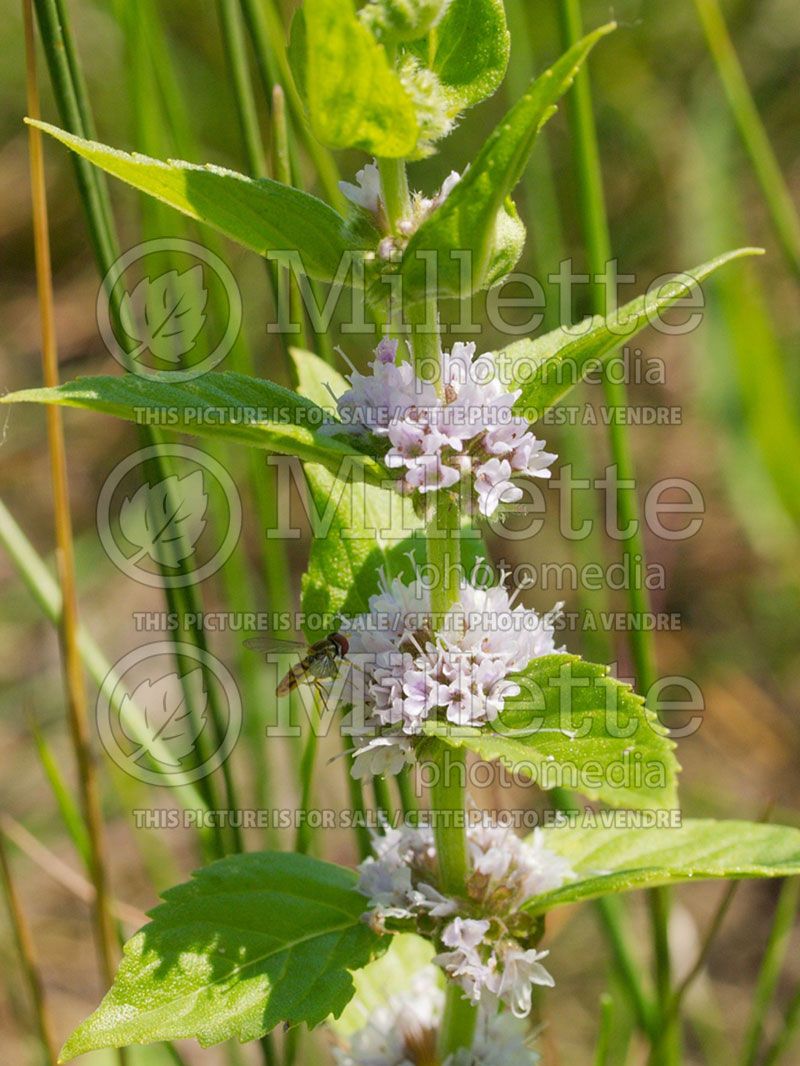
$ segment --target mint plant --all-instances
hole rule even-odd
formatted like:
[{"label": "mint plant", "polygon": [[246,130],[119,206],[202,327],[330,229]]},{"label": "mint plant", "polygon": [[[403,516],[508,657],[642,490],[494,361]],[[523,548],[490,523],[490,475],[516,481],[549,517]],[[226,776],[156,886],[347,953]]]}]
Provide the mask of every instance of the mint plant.
[{"label": "mint plant", "polygon": [[192,1037],[206,1046],[231,1038],[255,1041],[279,1025],[332,1025],[340,1063],[529,1064],[537,1059],[524,1038],[535,987],[553,985],[540,944],[551,908],[635,889],[708,878],[778,877],[800,873],[800,831],[781,826],[684,820],[680,828],[575,828],[565,823],[523,839],[506,829],[481,823],[465,792],[466,755],[497,761],[542,784],[554,773],[577,793],[611,807],[661,812],[676,808],[678,766],[672,741],[647,702],[601,664],[586,662],[557,643],[558,603],[546,616],[520,605],[503,572],[487,580],[481,523],[518,503],[520,478],[547,478],[557,460],[535,426],[584,376],[720,266],[755,249],[732,250],[603,317],[484,353],[459,340],[445,350],[439,330],[440,303],[489,289],[510,274],[522,251],[525,229],[511,198],[540,130],[611,23],[586,36],[537,79],[491,133],[476,157],[435,190],[411,191],[407,165],[436,151],[466,111],[496,91],[508,63],[509,39],[501,0],[372,0],[357,11],[351,0],[306,0],[293,21],[288,53],[313,136],[332,149],[360,149],[368,157],[352,182],[342,183],[346,213],[280,181],[119,151],[40,122],[38,126],[97,167],[309,279],[349,285],[384,329],[367,370],[342,377],[312,352],[293,351],[298,390],[227,370],[179,384],[159,375],[87,378],[1,398],[80,407],[151,425],[169,410],[173,430],[297,458],[314,499],[334,510],[327,534],[314,540],[302,588],[306,617],[340,617],[351,669],[326,687],[325,701],[341,700],[340,724],[353,741],[348,771],[359,780],[400,774],[421,761],[433,768],[429,813],[413,825],[379,831],[357,872],[306,855],[274,852],[228,855],[167,892],[148,924],[128,942],[115,982],[96,1011],[74,1031],[61,1053],[65,1060],[95,1049]]}]

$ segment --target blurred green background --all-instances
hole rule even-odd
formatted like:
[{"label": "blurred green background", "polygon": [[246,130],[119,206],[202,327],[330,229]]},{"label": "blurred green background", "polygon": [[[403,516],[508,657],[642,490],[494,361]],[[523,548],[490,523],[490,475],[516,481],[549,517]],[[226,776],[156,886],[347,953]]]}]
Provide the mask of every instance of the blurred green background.
[{"label": "blurred green background", "polygon": [[[683,269],[743,243],[764,246],[767,256],[726,267],[705,289],[708,308],[700,328],[687,336],[643,335],[642,359],[666,361],[665,383],[630,385],[630,404],[676,407],[680,424],[633,428],[640,495],[661,478],[685,477],[699,485],[707,505],[701,530],[688,541],[647,540],[648,561],[665,567],[667,588],[653,593],[653,610],[680,615],[680,628],[656,635],[659,674],[689,676],[701,687],[706,707],[702,729],[679,746],[685,812],[713,816],[800,821],[800,575],[797,528],[800,518],[800,296],[797,273],[782,253],[750,161],[742,146],[692,0],[582,4],[587,29],[615,17],[621,29],[598,47],[589,61],[614,254],[637,281],[621,293],[628,299],[659,275]],[[15,852],[14,868],[34,933],[60,1038],[85,1014],[100,994],[86,904],[58,882],[56,860],[79,867],[37,757],[28,720],[35,715],[69,781],[72,776],[55,637],[5,554],[0,553],[0,805],[51,851],[44,863]],[[69,5],[101,140],[115,146],[246,169],[213,3],[76,1]],[[0,349],[3,390],[40,382],[39,339],[31,231],[20,5],[0,0],[2,26],[0,121]],[[131,614],[162,607],[159,592],[130,582],[113,567],[101,549],[94,518],[98,489],[116,462],[139,446],[132,426],[81,412],[66,413],[82,618],[112,662],[140,642]],[[743,884],[689,1004],[688,1062],[735,1062],[779,885]],[[723,12],[790,193],[800,194],[800,13],[795,0],[725,0]],[[71,167],[66,151],[48,142],[46,160],[62,378],[117,371],[98,335],[94,312],[98,282]],[[608,953],[590,908],[564,914],[550,933],[557,990],[543,1005],[545,1063],[575,1066],[591,1061],[600,993],[608,984]],[[512,31],[511,71],[501,92],[468,116],[435,156],[411,167],[412,186],[430,193],[452,169],[462,169],[527,80],[561,52],[556,6],[551,0],[506,0]],[[520,270],[555,270],[554,250],[584,265],[569,125],[564,106],[548,127],[516,198],[531,238]],[[146,910],[160,888],[185,875],[199,861],[190,833],[135,831],[128,812],[143,797],[104,769],[113,887],[125,903]],[[40,553],[52,563],[51,495],[42,410],[16,407],[2,428],[0,497]],[[265,332],[273,314],[263,266],[254,255],[223,245],[244,298],[244,326],[258,371],[286,381],[280,341]],[[37,1062],[13,943],[3,914],[0,924],[0,1024],[5,1062]],[[163,236],[185,234],[185,222],[115,182],[111,189],[123,246],[137,243],[144,224]],[[689,964],[722,888],[708,885],[679,893],[673,923],[676,969]],[[532,540],[491,541],[492,554],[516,562],[569,561],[571,548],[559,536],[552,494],[545,531]],[[576,435],[548,425],[547,443],[585,469],[598,470],[608,461],[602,425]],[[314,787],[327,804],[346,804],[341,765],[320,759]],[[262,530],[244,484],[245,524],[240,550],[258,576]],[[269,679],[252,676],[251,689],[263,703],[249,713],[248,743],[258,745],[271,702]],[[296,799],[280,745],[267,752],[282,805]],[[800,953],[794,949],[768,1021],[772,1026],[800,977]],[[257,796],[256,761],[237,749],[233,769],[243,795]],[[353,861],[353,842],[342,833],[317,844],[328,858]],[[211,635],[211,649],[233,668],[240,658],[237,637]],[[607,648],[623,676],[631,672],[625,633],[611,633]],[[223,574],[203,586],[206,608],[221,607],[228,595]],[[288,545],[295,596],[307,554],[307,540]],[[576,611],[578,594],[535,591],[524,598],[541,609],[562,597]],[[187,1063],[226,1063],[223,1051],[186,1047]],[[44,117],[58,122],[43,61],[40,70]],[[368,342],[336,335],[357,364],[365,362]],[[590,652],[598,636],[567,632],[569,650]],[[257,575],[248,589],[249,609],[264,609],[265,588]],[[310,160],[298,149],[305,186],[319,192]],[[269,144],[269,110],[256,80],[260,122]],[[354,153],[337,159],[347,178],[365,161]],[[135,1052],[135,1065],[169,1061],[158,1053]],[[635,1040],[615,1061],[641,1062]],[[488,328],[480,344],[488,350],[501,339]],[[170,807],[175,799],[161,790],[149,800]],[[630,921],[643,923],[640,903],[633,904]],[[624,598],[611,592],[608,603],[624,611]],[[597,403],[597,388],[580,395]],[[574,317],[588,311],[578,298]]]}]

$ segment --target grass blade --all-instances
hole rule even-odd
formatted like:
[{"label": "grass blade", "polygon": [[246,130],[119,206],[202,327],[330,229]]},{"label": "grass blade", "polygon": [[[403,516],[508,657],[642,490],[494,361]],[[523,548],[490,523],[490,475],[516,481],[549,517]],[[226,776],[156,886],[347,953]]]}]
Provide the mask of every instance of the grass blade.
[{"label": "grass blade", "polygon": [[749,157],[762,190],[779,243],[790,267],[800,277],[800,217],[778,163],[756,106],[727,28],[718,0],[694,0],[712,57],[746,151]]},{"label": "grass blade", "polygon": [[32,939],[13,880],[4,842],[5,825],[0,828],[0,871],[11,925],[32,1001],[37,1031],[48,1063],[54,1066],[58,1063],[57,1047],[49,1014],[45,1002],[43,984],[36,960]]},{"label": "grass blade", "polygon": [[775,995],[779,977],[789,944],[800,902],[800,878],[786,879],[781,890],[753,998],[753,1004],[741,1057],[741,1066],[754,1066],[759,1058],[759,1051],[764,1031],[766,1016]]},{"label": "grass blade", "polygon": [[[101,794],[91,749],[87,700],[78,640],[77,594],[63,426],[60,411],[47,414],[47,432],[54,503],[55,531],[62,605],[59,621],[66,701],[73,747],[77,765],[82,811],[90,848],[92,881],[95,889],[94,915],[98,952],[102,972],[107,982],[112,981],[117,954],[117,945],[108,891]],[[46,386],[57,386],[59,377],[42,139],[41,132],[29,126],[30,166],[37,284],[42,336],[42,359],[43,379]],[[25,0],[24,5],[28,114],[35,118],[40,115],[32,4]],[[118,1059],[123,1063],[126,1057],[122,1051]]]}]

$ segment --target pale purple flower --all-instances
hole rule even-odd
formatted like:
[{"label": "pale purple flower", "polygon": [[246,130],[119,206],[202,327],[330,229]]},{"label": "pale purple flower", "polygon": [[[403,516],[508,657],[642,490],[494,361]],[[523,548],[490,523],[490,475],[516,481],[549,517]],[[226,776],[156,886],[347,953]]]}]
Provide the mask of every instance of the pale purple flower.
[{"label": "pale purple flower", "polygon": [[[517,502],[524,494],[512,479],[517,476],[550,478],[555,455],[544,450],[545,442],[532,435],[525,420],[512,413],[521,391],[507,391],[499,380],[494,362],[489,354],[475,358],[475,344],[455,343],[451,351],[442,353],[440,390],[417,378],[410,360],[395,364],[397,341],[382,340],[366,375],[353,370],[349,377],[350,387],[338,400],[339,416],[345,428],[388,440],[385,462],[388,468],[401,473],[401,490],[425,494],[451,488],[465,477],[472,477],[479,513],[490,517],[500,506]],[[341,433],[343,426],[334,426],[326,431]]]},{"label": "pale purple flower", "polygon": [[395,773],[413,758],[409,738],[420,735],[428,718],[436,718],[460,725],[479,726],[494,722],[501,714],[507,701],[521,691],[511,675],[523,671],[533,659],[556,652],[555,625],[563,605],[558,603],[551,615],[541,616],[533,609],[514,604],[502,584],[487,589],[463,582],[456,602],[445,616],[438,632],[430,630],[430,593],[418,575],[409,585],[397,578],[390,582],[380,573],[380,591],[369,599],[369,614],[343,620],[341,628],[350,641],[350,656],[358,667],[364,714],[355,726],[352,714],[348,719],[349,732],[356,737],[354,775],[367,776],[370,771]]}]

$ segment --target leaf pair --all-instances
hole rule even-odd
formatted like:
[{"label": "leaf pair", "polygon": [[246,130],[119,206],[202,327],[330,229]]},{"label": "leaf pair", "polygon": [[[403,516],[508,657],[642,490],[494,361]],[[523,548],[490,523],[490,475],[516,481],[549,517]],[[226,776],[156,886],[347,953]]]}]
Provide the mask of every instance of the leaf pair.
[{"label": "leaf pair", "polygon": [[[415,937],[394,938],[391,964],[379,958],[393,938],[376,936],[361,919],[366,900],[356,890],[353,872],[306,856],[273,852],[233,855],[199,871],[191,881],[169,890],[151,916],[153,921],[129,940],[113,986],[95,1012],[74,1031],[62,1051],[64,1061],[96,1049],[196,1037],[204,1047],[231,1038],[253,1041],[280,1023],[316,1025],[330,1015],[339,1016],[355,992],[351,971],[366,967],[357,978],[359,998],[376,1007],[380,998],[374,981],[394,975],[402,986],[406,965],[427,964],[431,951]],[[560,889],[530,899],[525,908],[538,915],[558,905],[639,888],[711,878],[767,878],[800,874],[800,830],[745,822],[688,821],[678,828],[557,828],[546,831],[546,845],[567,859],[578,876]]]}]

